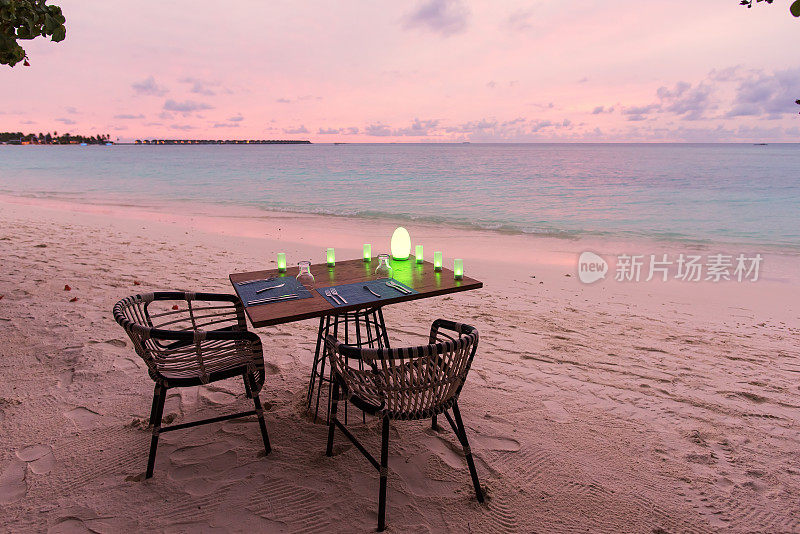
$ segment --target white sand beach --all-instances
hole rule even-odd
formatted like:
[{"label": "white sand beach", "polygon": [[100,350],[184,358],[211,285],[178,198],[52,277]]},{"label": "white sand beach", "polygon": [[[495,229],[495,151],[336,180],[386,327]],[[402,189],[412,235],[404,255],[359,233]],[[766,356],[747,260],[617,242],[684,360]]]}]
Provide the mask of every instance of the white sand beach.
[{"label": "white sand beach", "polygon": [[[480,346],[459,403],[488,500],[482,505],[475,500],[462,451],[449,428],[433,431],[427,421],[392,424],[387,520],[389,532],[800,532],[800,277],[796,257],[766,255],[759,282],[579,283],[574,261],[581,251],[658,253],[684,251],[678,244],[593,242],[408,225],[414,241],[424,243],[428,256],[440,246],[447,258],[464,257],[467,274],[485,282],[481,290],[386,307],[384,314],[395,346],[425,338],[432,321],[442,316],[470,324],[480,330]],[[388,243],[391,223],[283,214],[241,217],[203,206],[194,214],[162,207],[101,206],[1,197],[0,212],[0,530],[67,532],[369,532],[376,528],[378,473],[340,433],[331,459],[324,455],[327,427],[312,423],[302,413],[316,334],[316,320],[260,329],[268,375],[261,394],[274,451],[265,458],[254,416],[162,435],[153,479],[142,480],[151,436],[146,427],[154,384],[110,310],[116,301],[131,294],[167,289],[231,292],[228,273],[272,267],[276,252],[285,250],[291,263],[303,258],[322,262],[324,246],[336,246],[338,258],[358,258],[362,242]],[[170,391],[164,420],[180,423],[248,408],[241,381]],[[380,444],[380,426],[374,422],[351,429],[374,452]]]}]

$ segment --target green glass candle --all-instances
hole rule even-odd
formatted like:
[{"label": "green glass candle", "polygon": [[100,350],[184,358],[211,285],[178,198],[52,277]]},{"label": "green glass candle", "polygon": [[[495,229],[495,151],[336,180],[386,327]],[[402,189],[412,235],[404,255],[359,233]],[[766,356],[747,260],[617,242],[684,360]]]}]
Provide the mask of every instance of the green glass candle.
[{"label": "green glass candle", "polygon": [[416,245],[415,249],[416,263],[420,264],[423,263],[423,246],[421,245]]},{"label": "green glass candle", "polygon": [[463,279],[464,270],[463,263],[463,259],[454,259],[454,277],[457,281]]},{"label": "green glass candle", "polygon": [[442,258],[442,252],[438,251],[437,251],[435,252],[434,253],[434,270],[438,272],[442,270],[443,261]]},{"label": "green glass candle", "polygon": [[363,247],[363,261],[366,262],[372,261],[371,260],[372,255],[371,250],[371,244],[364,244]]},{"label": "green glass candle", "polygon": [[281,252],[277,254],[277,259],[278,271],[281,272],[286,272],[287,267],[286,258],[286,254]]},{"label": "green glass candle", "polygon": [[328,248],[327,251],[327,263],[328,267],[333,267],[335,264],[335,257],[334,248]]}]

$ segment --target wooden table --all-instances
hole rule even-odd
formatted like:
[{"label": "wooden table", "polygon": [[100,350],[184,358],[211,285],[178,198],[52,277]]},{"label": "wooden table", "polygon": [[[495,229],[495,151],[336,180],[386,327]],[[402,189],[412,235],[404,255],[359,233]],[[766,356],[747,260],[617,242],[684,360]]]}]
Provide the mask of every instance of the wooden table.
[{"label": "wooden table", "polygon": [[[417,294],[399,296],[370,304],[363,304],[335,307],[314,290],[311,298],[247,307],[246,312],[253,326],[257,328],[347,312],[368,307],[380,306],[452,293],[483,288],[482,282],[465,276],[462,280],[455,280],[452,270],[444,269],[440,272],[435,272],[432,262],[425,262],[419,265],[411,259],[405,261],[392,261],[393,277],[397,280],[416,290]],[[336,263],[335,267],[329,268],[325,263],[311,265],[311,271],[315,278],[315,288],[320,288],[365,281],[374,278],[373,272],[378,263],[374,257],[370,263],[359,260],[349,260]],[[277,269],[230,274],[229,278],[238,295],[237,282],[255,279],[285,276],[295,277],[298,273],[298,267],[289,267],[286,273],[279,273]]]},{"label": "wooden table", "polygon": [[[345,342],[349,343],[347,325],[349,319],[354,322],[356,331],[360,333],[359,319],[366,322],[368,336],[362,343],[360,334],[357,343],[389,347],[381,308],[387,305],[482,288],[482,282],[465,276],[462,280],[455,280],[453,270],[446,269],[436,272],[432,263],[428,262],[417,264],[412,258],[406,261],[392,261],[393,278],[416,290],[416,294],[404,295],[372,302],[334,307],[316,291],[312,291],[312,298],[277,302],[247,307],[246,313],[253,326],[257,328],[313,318],[320,318],[316,347],[308,393],[308,407],[311,408],[315,380],[319,377],[316,408],[314,414],[316,420],[322,383],[330,381],[324,377],[325,360],[321,353],[324,336],[332,330],[336,336],[341,319],[344,321]],[[330,268],[324,263],[310,266],[315,279],[315,289],[366,281],[374,278],[374,271],[379,262],[374,258],[368,263],[360,259],[336,262],[335,266]],[[230,281],[241,299],[237,282],[256,279],[287,276],[295,277],[298,273],[298,267],[291,267],[284,273],[279,273],[277,269],[229,274]],[[371,323],[375,329],[374,337],[369,331]]]}]

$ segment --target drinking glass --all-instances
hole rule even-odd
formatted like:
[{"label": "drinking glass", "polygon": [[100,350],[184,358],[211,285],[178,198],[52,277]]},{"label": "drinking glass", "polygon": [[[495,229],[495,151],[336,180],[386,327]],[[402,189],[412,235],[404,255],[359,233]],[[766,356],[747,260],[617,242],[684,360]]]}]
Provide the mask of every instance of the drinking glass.
[{"label": "drinking glass", "polygon": [[375,270],[375,274],[376,278],[392,278],[393,273],[393,269],[389,263],[390,254],[379,254],[378,257],[379,264]]},{"label": "drinking glass", "polygon": [[302,261],[298,263],[299,268],[299,272],[296,278],[305,289],[310,291],[314,288],[315,280],[313,275],[310,270],[311,265],[311,261]]}]

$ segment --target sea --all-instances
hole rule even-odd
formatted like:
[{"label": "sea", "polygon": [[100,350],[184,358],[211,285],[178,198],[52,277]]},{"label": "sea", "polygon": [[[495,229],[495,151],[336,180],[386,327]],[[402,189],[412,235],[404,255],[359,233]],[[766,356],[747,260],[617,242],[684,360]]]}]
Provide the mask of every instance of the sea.
[{"label": "sea", "polygon": [[800,252],[800,144],[314,144],[306,145],[226,145],[0,146],[0,194],[93,203],[119,203],[146,206],[177,202],[249,207],[268,212],[280,211],[461,226],[510,233],[536,234],[567,238],[592,237],[637,238],[697,243],[747,245],[795,254]]}]

